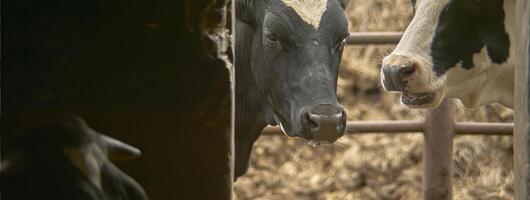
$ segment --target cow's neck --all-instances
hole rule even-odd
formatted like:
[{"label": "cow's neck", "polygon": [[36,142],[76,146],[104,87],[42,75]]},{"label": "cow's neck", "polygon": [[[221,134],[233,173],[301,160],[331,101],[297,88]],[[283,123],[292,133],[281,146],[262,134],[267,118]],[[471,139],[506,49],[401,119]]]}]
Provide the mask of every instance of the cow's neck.
[{"label": "cow's neck", "polygon": [[505,0],[503,7],[505,15],[505,21],[504,19],[505,28],[509,36],[510,46],[509,55],[510,55],[507,62],[499,66],[490,66],[493,67],[498,68],[501,67],[502,71],[490,81],[479,91],[482,95],[482,100],[481,105],[493,103],[499,103],[503,105],[508,107],[513,108],[514,100],[514,86],[515,64],[515,54],[516,56],[515,48],[516,44],[514,43],[515,39],[514,33],[515,21],[515,0]]},{"label": "cow's neck", "polygon": [[[448,87],[448,90],[455,92],[452,94],[447,94],[448,97],[458,97],[465,107],[472,108],[493,103],[499,103],[508,107],[513,107],[514,84],[513,80],[514,74],[514,66],[512,62],[504,65],[490,66],[490,70],[480,75],[459,84],[453,87]],[[473,92],[462,95],[464,90]],[[503,69],[494,73],[492,69],[498,69]],[[461,94],[455,96],[455,93]]]},{"label": "cow's neck", "polygon": [[[448,94],[449,97],[453,97],[457,94],[463,93],[464,90],[473,91],[473,92],[457,97],[461,100],[465,107],[473,108],[479,106],[494,103],[498,103],[508,107],[513,107],[514,102],[514,89],[515,57],[516,53],[515,51],[514,36],[515,16],[514,0],[504,0],[505,21],[504,22],[506,31],[509,35],[510,45],[509,57],[506,63],[496,65],[488,66],[489,69],[474,78],[467,80],[448,90],[452,90],[455,94]],[[472,86],[472,90],[468,88]]]},{"label": "cow's neck", "polygon": [[235,126],[236,136],[257,137],[263,128],[269,124],[267,119],[272,119],[272,111],[269,106],[265,103],[265,100],[260,93],[257,86],[252,73],[251,62],[252,54],[251,56],[253,42],[252,42],[255,30],[243,23],[238,23],[237,31],[239,35],[236,44],[236,53],[237,54],[236,65],[236,122]]},{"label": "cow's neck", "polygon": [[[242,83],[247,83],[247,87],[242,86],[237,86],[236,93],[236,114],[235,118],[236,126],[236,132],[252,132],[261,131],[267,124],[267,116],[270,111],[269,107],[262,101],[264,101],[257,92],[256,88],[252,87],[248,87],[250,85],[248,80],[242,80],[243,78],[237,80],[237,77],[235,82]],[[247,134],[255,134],[253,133],[244,133]]]}]

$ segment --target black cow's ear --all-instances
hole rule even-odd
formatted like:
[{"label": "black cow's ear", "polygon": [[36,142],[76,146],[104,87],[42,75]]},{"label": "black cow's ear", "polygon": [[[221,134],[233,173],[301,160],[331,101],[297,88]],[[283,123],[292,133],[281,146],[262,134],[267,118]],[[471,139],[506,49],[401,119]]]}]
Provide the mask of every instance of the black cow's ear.
[{"label": "black cow's ear", "polygon": [[235,4],[236,14],[236,18],[245,23],[253,27],[256,25],[255,12],[255,5],[254,0],[236,0],[236,6]]},{"label": "black cow's ear", "polygon": [[343,9],[347,9],[346,8],[348,5],[350,1],[351,0],[338,0]]}]

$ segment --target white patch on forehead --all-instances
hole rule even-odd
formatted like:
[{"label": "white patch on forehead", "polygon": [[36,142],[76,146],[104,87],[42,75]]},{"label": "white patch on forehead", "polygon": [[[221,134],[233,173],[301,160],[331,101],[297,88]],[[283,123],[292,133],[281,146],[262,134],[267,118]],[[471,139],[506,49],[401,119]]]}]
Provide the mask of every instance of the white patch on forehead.
[{"label": "white patch on forehead", "polygon": [[289,7],[293,8],[296,13],[300,16],[303,21],[312,26],[317,30],[319,26],[322,18],[326,10],[327,6],[327,1],[329,0],[280,0],[284,3]]}]

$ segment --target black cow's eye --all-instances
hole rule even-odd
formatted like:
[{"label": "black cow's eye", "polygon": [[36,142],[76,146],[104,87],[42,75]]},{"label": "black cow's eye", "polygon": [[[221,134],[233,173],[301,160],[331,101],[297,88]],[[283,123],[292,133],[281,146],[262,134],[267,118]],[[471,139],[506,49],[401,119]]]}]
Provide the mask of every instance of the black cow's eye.
[{"label": "black cow's eye", "polygon": [[270,42],[276,43],[280,41],[279,40],[277,37],[270,35],[265,37],[267,38],[266,39]]},{"label": "black cow's eye", "polygon": [[265,34],[264,39],[265,39],[265,43],[270,46],[275,46],[273,47],[281,48],[281,43],[280,39],[273,34],[269,33],[270,34]]}]

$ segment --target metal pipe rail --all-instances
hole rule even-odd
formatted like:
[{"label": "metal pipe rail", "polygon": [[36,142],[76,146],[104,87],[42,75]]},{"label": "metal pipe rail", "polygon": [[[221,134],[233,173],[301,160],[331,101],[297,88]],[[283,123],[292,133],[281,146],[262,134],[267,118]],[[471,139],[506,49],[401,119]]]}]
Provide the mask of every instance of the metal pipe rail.
[{"label": "metal pipe rail", "polygon": [[[377,133],[399,133],[422,132],[426,130],[425,122],[421,120],[407,120],[399,121],[382,120],[378,121],[347,121],[347,134]],[[495,123],[473,122],[459,122],[454,125],[456,135],[513,135],[513,123]],[[262,132],[262,134],[269,135],[279,135],[283,134],[281,130],[278,126],[268,126]]]},{"label": "metal pipe rail", "polygon": [[[445,100],[439,107],[428,111],[424,121],[417,120],[401,121],[349,121],[347,124],[347,134],[376,133],[395,133],[422,132],[424,137],[423,154],[423,168],[422,181],[423,199],[452,199],[452,157],[453,141],[452,139],[455,134],[464,135],[513,135],[514,129],[514,123],[486,123],[464,122],[453,122],[452,104],[451,100]],[[403,35],[403,32],[352,32],[347,39],[347,45],[393,45],[397,44]],[[523,159],[517,158],[517,154],[528,155],[527,137],[519,137],[527,134],[526,129],[516,135],[514,141],[516,148],[516,165],[521,163],[526,164],[515,172],[524,177],[530,177],[528,167],[528,156]],[[530,185],[530,181],[524,182],[516,180],[516,199],[523,199],[527,197],[529,192],[524,190]],[[279,127],[266,127],[261,134],[283,134]],[[529,180],[529,179],[523,177],[522,181]],[[522,81],[526,88],[526,81]],[[522,92],[527,92],[525,87]],[[515,142],[518,138],[522,141]],[[524,119],[526,124],[528,118]],[[440,174],[445,174],[445,176],[440,176]],[[527,99],[523,100],[526,104]],[[527,110],[525,109],[515,109],[518,110]],[[520,73],[526,76],[526,73]],[[521,9],[527,12],[528,10]]]},{"label": "metal pipe rail", "polygon": [[351,32],[348,38],[347,39],[347,44],[350,45],[368,45],[373,44],[380,45],[385,44],[394,45],[398,43],[401,38],[403,34],[402,32]]}]

